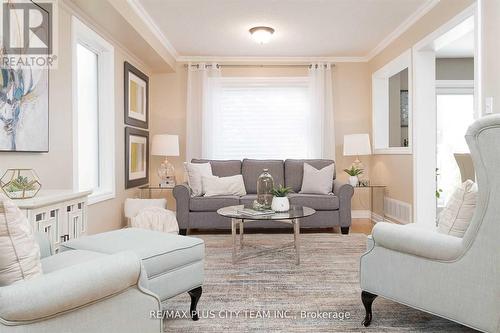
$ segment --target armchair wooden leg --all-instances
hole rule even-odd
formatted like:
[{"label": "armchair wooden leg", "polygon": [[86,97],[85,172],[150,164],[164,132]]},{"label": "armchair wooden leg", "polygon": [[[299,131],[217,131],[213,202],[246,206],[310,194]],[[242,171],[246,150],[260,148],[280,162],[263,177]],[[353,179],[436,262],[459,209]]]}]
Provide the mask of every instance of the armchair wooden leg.
[{"label": "armchair wooden leg", "polygon": [[202,294],[202,287],[198,287],[188,292],[191,298],[190,313],[193,321],[197,321],[199,318],[196,310],[197,304]]},{"label": "armchair wooden leg", "polygon": [[365,327],[369,326],[372,320],[372,304],[375,299],[378,296],[365,291],[362,291],[361,296],[362,302],[365,308],[366,313],[365,318],[362,323]]},{"label": "armchair wooden leg", "polygon": [[349,229],[351,228],[347,227],[341,227],[341,234],[349,234]]},{"label": "armchair wooden leg", "polygon": [[187,234],[187,229],[180,229],[179,231],[179,235],[181,235],[186,236]]}]

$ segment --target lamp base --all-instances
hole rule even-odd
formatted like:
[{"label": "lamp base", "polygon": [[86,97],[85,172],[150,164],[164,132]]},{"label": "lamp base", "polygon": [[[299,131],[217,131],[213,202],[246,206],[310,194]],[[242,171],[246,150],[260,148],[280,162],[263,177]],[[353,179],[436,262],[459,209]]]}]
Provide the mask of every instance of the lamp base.
[{"label": "lamp base", "polygon": [[159,187],[173,187],[176,185],[175,176],[175,169],[173,165],[166,159],[165,160],[165,161],[161,163],[157,170],[158,175],[161,180]]}]

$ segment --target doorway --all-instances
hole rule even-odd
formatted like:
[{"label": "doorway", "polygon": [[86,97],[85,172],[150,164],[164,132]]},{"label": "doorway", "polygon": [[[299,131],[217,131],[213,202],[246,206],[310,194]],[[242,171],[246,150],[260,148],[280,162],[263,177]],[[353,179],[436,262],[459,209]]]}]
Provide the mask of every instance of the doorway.
[{"label": "doorway", "polygon": [[468,149],[463,138],[468,127],[480,114],[480,66],[479,59],[480,42],[479,17],[476,3],[418,43],[413,47],[414,97],[413,129],[414,203],[414,221],[426,227],[433,228],[436,224],[436,218],[439,211],[445,204],[457,186],[461,184],[460,173],[454,155],[458,153],[467,153]]}]

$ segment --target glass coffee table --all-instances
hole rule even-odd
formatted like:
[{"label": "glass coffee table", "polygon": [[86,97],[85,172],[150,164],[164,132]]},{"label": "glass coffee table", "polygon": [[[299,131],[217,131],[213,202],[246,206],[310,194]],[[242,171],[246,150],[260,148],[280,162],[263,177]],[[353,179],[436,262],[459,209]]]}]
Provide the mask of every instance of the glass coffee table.
[{"label": "glass coffee table", "polygon": [[[296,254],[296,264],[300,265],[300,238],[300,219],[306,217],[311,216],[317,212],[313,209],[308,207],[296,206],[291,205],[288,212],[268,214],[268,215],[250,215],[240,212],[244,208],[252,208],[251,206],[237,205],[222,208],[216,211],[220,215],[231,219],[232,243],[233,243],[232,256],[233,263],[239,260],[266,254],[282,251],[287,248],[294,247]],[[280,247],[272,248],[265,248],[260,250],[260,251],[248,254],[237,253],[238,250],[236,233],[237,225],[239,228],[239,248],[243,250],[244,244],[244,223],[249,221],[259,221],[263,223],[271,221],[290,224],[293,226],[294,234],[294,241],[286,244]]]}]

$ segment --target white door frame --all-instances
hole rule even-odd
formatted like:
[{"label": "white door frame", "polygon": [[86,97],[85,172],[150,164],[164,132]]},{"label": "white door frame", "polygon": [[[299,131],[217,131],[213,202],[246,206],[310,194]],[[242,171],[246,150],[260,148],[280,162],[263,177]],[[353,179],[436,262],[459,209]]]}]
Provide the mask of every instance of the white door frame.
[{"label": "white door frame", "polygon": [[430,228],[434,227],[436,222],[436,202],[434,194],[436,189],[436,99],[435,50],[451,40],[456,39],[454,33],[460,33],[464,26],[469,25],[473,17],[475,38],[474,65],[474,83],[475,111],[477,115],[481,114],[481,56],[480,52],[481,48],[480,0],[473,4],[459,14],[420,41],[412,47],[413,63],[413,87],[414,91],[413,108],[413,203],[413,217],[415,222]]}]

